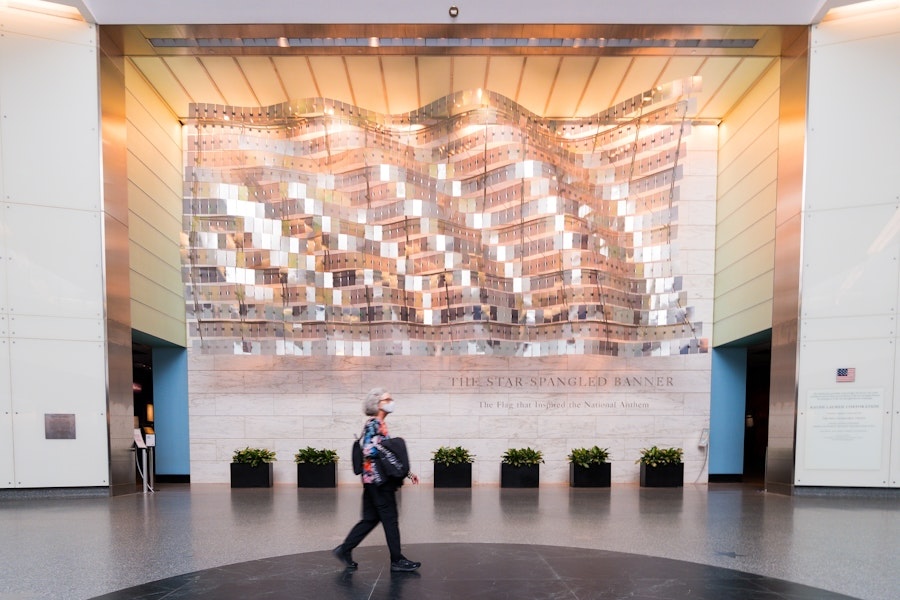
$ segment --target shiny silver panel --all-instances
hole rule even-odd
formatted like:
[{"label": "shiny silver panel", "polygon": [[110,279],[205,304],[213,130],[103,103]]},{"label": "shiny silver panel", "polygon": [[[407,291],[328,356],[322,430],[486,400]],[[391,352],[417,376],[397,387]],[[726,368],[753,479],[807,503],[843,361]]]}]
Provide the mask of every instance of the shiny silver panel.
[{"label": "shiny silver panel", "polygon": [[133,417],[134,409],[132,383],[130,297],[129,276],[129,250],[125,129],[125,93],[123,61],[117,46],[101,35],[100,79],[103,150],[104,262],[105,267],[107,359],[107,412],[109,424],[110,487],[112,494],[133,493],[136,480],[132,447]]},{"label": "shiny silver panel", "polygon": [[771,491],[789,493],[793,485],[794,452],[796,441],[796,423],[798,374],[797,370],[799,329],[803,188],[803,168],[805,152],[806,106],[808,71],[808,35],[793,46],[781,60],[781,94],[779,112],[779,145],[775,248],[772,350],[766,487]]},{"label": "shiny silver panel", "polygon": [[322,356],[449,355],[547,356],[572,355],[647,356],[704,353],[708,346],[677,271],[679,188],[690,130],[688,98],[700,85],[693,77],[649,90],[588,118],[559,120],[538,117],[504,96],[480,90],[455,93],[408,114],[385,115],[340,102],[318,98],[266,107],[193,105],[186,136],[185,233],[190,245],[183,259],[191,343],[206,353]]}]

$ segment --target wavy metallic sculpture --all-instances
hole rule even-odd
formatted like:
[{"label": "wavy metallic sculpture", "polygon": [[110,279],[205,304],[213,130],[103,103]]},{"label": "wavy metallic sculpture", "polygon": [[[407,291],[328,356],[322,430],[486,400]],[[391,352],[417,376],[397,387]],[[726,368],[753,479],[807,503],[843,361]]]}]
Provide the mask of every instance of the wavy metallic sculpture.
[{"label": "wavy metallic sculpture", "polygon": [[549,119],[536,116],[503,96],[479,90],[455,93],[408,114],[384,115],[323,98],[258,108],[195,104],[186,128],[184,228],[187,240],[184,266],[190,334],[194,347],[206,353],[325,356],[452,355],[547,356],[565,354],[633,356],[702,352],[706,347],[672,262],[681,170],[690,123],[688,97],[700,82],[690,78],[651,90],[585,119]]}]

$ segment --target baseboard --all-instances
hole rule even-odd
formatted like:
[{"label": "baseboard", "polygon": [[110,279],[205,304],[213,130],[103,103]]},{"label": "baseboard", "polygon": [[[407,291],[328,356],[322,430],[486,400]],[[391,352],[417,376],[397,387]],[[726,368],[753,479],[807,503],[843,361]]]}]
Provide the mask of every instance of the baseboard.
[{"label": "baseboard", "polygon": [[708,483],[739,483],[743,481],[743,474],[708,474]]},{"label": "baseboard", "polygon": [[156,474],[154,481],[157,483],[190,483],[190,475]]}]

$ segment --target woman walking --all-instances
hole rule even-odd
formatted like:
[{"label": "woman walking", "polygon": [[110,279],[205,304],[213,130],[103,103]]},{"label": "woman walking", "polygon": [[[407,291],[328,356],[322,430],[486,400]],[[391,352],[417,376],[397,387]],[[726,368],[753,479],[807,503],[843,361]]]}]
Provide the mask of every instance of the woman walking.
[{"label": "woman walking", "polygon": [[[363,485],[362,512],[361,520],[352,528],[341,545],[337,546],[332,552],[348,569],[355,569],[359,564],[352,559],[352,550],[381,522],[390,554],[391,572],[410,572],[419,568],[421,563],[408,560],[401,551],[397,504],[395,494],[399,486],[382,472],[378,459],[382,451],[381,442],[390,437],[385,421],[394,409],[394,401],[389,392],[382,388],[373,388],[367,395],[363,404],[364,413],[368,416],[360,442],[363,453],[363,470],[361,476]],[[407,476],[414,484],[418,484],[419,478],[410,472]]]}]

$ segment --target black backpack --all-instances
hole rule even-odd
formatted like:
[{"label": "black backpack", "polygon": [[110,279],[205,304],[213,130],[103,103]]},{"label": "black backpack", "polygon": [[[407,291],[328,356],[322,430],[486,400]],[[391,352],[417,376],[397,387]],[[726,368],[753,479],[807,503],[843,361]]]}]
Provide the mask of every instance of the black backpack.
[{"label": "black backpack", "polygon": [[359,475],[363,473],[363,456],[360,442],[360,438],[356,438],[353,443],[351,453],[351,457],[354,474]]}]

